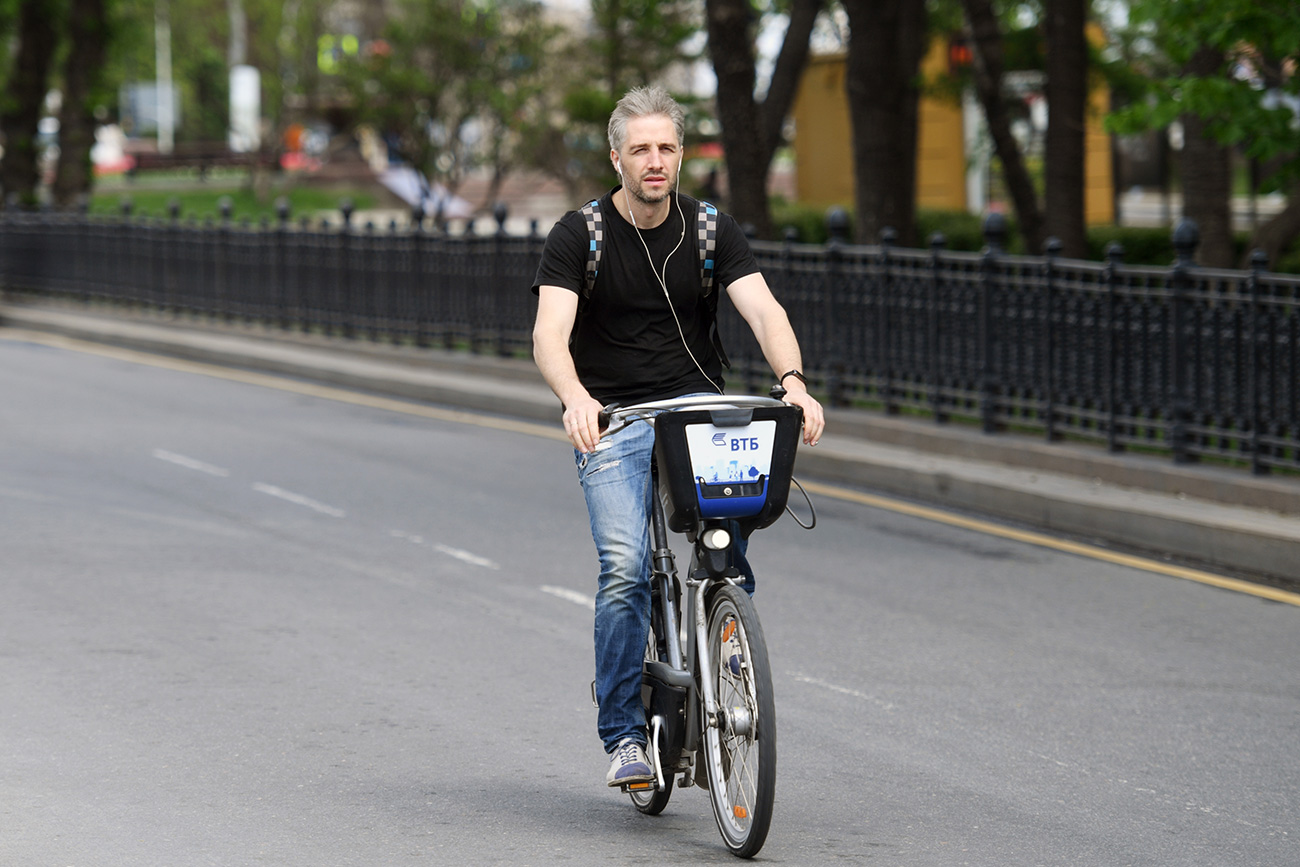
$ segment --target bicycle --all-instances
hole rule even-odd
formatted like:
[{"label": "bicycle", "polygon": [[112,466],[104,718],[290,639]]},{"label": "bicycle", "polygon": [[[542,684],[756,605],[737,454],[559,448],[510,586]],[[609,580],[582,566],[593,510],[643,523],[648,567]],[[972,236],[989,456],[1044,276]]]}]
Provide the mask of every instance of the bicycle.
[{"label": "bicycle", "polygon": [[[777,385],[770,396],[699,396],[605,408],[600,419],[606,436],[638,421],[654,424],[656,434],[651,473],[654,490],[651,519],[652,558],[651,629],[647,641],[642,690],[649,732],[648,754],[656,779],[623,787],[639,811],[652,815],[662,812],[671,798],[674,776],[682,789],[697,784],[707,789],[717,824],[727,848],[738,857],[753,857],[764,844],[772,819],[776,766],[776,724],[770,665],[760,620],[730,555],[737,539],[774,523],[785,512],[802,422],[802,410],[779,400],[785,391]],[[684,533],[692,544],[691,564],[685,580],[686,604],[667,532]]]}]

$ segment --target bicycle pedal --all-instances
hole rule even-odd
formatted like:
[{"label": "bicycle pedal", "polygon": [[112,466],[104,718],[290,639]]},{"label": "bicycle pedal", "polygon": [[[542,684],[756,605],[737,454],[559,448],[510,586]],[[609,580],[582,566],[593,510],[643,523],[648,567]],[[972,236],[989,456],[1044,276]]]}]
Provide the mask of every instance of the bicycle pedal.
[{"label": "bicycle pedal", "polygon": [[634,782],[622,785],[621,787],[625,793],[629,792],[653,790],[656,787],[654,781],[644,781],[642,782]]}]

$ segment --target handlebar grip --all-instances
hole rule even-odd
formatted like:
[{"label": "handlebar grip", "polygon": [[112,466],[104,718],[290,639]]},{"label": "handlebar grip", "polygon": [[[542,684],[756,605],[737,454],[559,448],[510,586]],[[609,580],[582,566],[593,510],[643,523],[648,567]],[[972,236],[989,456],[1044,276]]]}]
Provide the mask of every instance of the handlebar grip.
[{"label": "handlebar grip", "polygon": [[619,408],[619,404],[615,403],[611,403],[602,409],[598,416],[598,426],[601,431],[606,430],[609,426],[613,413]]}]

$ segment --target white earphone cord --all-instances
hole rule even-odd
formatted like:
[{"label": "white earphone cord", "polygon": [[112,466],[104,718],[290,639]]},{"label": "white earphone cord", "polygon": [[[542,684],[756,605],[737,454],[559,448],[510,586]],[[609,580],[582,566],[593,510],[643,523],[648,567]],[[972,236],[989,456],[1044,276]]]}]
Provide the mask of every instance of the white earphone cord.
[{"label": "white earphone cord", "polygon": [[[665,259],[662,273],[654,267],[653,258],[636,222],[634,208],[630,200],[627,201],[629,213],[632,217],[634,228],[645,252],[653,274],[661,286],[678,331],[683,346],[696,368],[710,385],[721,395],[723,391],[707,373],[694,355],[684,335],[683,329],[672,302],[666,281],[666,270],[669,261],[683,243],[686,232],[686,223],[679,196],[681,159],[679,158],[678,174],[674,190],[679,217],[682,221],[682,232],[677,244]],[[624,196],[628,198],[625,179],[622,174],[621,161],[616,167],[621,179],[624,183]]]}]

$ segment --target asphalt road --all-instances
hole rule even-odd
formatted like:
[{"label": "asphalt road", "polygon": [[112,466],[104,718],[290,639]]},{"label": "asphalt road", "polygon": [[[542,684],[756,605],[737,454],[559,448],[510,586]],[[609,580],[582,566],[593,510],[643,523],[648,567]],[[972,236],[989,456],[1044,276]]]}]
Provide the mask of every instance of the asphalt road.
[{"label": "asphalt road", "polygon": [[[0,865],[314,865],[728,863],[702,790],[678,791],[664,816],[647,819],[605,786],[591,703],[590,599],[595,563],[568,447],[526,426],[484,426],[332,400],[286,382],[278,389],[0,339]],[[1276,865],[1300,863],[1300,609],[822,496],[817,530],[805,533],[787,518],[754,539],[759,605],[775,667],[780,757],[776,818],[761,860],[782,864],[1007,865]]]}]

